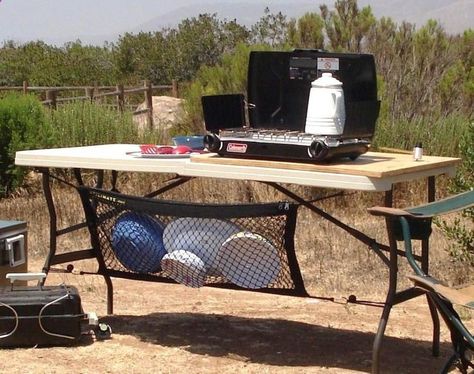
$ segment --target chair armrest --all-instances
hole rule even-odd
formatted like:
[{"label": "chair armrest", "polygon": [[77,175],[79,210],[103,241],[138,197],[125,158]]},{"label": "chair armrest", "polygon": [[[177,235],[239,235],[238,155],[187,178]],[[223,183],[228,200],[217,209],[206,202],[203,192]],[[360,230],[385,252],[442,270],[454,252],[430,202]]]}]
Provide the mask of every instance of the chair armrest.
[{"label": "chair armrest", "polygon": [[436,215],[440,215],[466,209],[470,207],[474,206],[474,190],[472,190],[448,197],[443,199],[417,206],[403,209],[379,206],[368,208],[368,212],[373,215],[379,216],[392,217],[426,218],[431,218]]},{"label": "chair armrest", "polygon": [[463,210],[474,206],[474,190],[464,192],[450,196],[446,198],[414,207],[406,208],[406,210],[414,214],[428,215],[435,216],[454,212]]},{"label": "chair armrest", "polygon": [[369,213],[375,216],[395,217],[399,217],[422,218],[431,218],[432,216],[431,215],[415,214],[409,211],[403,209],[397,208],[379,206],[375,206],[367,209]]},{"label": "chair armrest", "polygon": [[408,278],[413,281],[416,286],[422,288],[431,292],[435,292],[451,302],[451,303],[463,306],[474,309],[474,285],[470,285],[462,288],[457,289],[449,286],[432,277],[427,276],[423,276],[409,275]]}]

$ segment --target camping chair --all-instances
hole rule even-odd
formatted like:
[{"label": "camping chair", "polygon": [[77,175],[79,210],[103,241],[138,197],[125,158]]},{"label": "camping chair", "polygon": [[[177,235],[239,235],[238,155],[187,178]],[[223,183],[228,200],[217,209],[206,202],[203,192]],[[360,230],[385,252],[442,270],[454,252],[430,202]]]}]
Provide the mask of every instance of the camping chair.
[{"label": "camping chair", "polygon": [[395,240],[402,240],[404,244],[406,257],[415,274],[408,277],[414,282],[416,287],[422,289],[428,296],[434,304],[450,331],[454,352],[442,369],[442,373],[446,373],[453,368],[457,368],[463,373],[467,373],[469,368],[474,369],[474,337],[465,326],[453,306],[455,304],[474,309],[474,285],[458,289],[447,286],[440,281],[428,275],[419,265],[412,249],[412,240],[427,240],[432,232],[431,224],[432,218],[439,215],[461,210],[474,206],[474,191],[468,191],[445,199],[419,206],[405,209],[382,207],[374,207],[369,209],[370,214],[384,216],[391,224],[392,230],[391,234]]}]

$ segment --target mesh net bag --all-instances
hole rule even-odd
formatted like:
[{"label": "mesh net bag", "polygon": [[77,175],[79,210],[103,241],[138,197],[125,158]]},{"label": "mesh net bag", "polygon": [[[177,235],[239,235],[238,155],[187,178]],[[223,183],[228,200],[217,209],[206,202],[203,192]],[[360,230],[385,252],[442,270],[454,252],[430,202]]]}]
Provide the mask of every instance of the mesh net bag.
[{"label": "mesh net bag", "polygon": [[80,186],[79,190],[85,211],[92,245],[99,263],[99,273],[115,277],[180,283],[190,287],[212,286],[302,295],[306,295],[294,248],[294,236],[297,212],[297,205],[286,202],[247,204],[199,204],[139,197]]}]

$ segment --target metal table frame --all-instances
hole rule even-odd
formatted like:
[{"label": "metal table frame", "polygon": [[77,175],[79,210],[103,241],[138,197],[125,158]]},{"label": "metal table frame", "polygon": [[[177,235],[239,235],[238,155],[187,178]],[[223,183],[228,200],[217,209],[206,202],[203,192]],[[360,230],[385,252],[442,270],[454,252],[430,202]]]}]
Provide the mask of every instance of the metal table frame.
[{"label": "metal table frame", "polygon": [[[406,257],[404,251],[399,250],[396,241],[391,233],[392,229],[388,219],[386,223],[389,242],[389,246],[378,242],[355,228],[348,225],[316,206],[315,202],[308,201],[280,183],[270,180],[253,178],[251,179],[270,186],[311,211],[334,224],[368,246],[382,261],[389,268],[389,281],[387,295],[373,344],[372,363],[372,373],[378,373],[380,365],[380,352],[383,338],[392,306],[424,294],[414,287],[397,291],[398,275],[398,257]],[[49,169],[55,166],[46,167],[37,161],[38,170],[43,174],[43,189],[47,204],[50,220],[50,249],[45,262],[43,271],[49,273],[51,266],[96,257],[92,249],[79,250],[72,252],[57,254],[57,237],[85,227],[87,223],[82,223],[58,230],[56,209],[51,189],[51,178],[55,177]],[[179,173],[164,186],[153,192],[149,193],[146,197],[155,197],[190,180],[201,173],[192,170]],[[421,175],[427,178],[427,202],[435,201],[435,175],[454,172],[454,163],[448,167]],[[433,321],[433,343],[432,348],[434,356],[439,354],[440,323],[433,301],[428,297],[429,310]],[[416,257],[424,271],[428,273],[429,261],[429,245],[428,240],[423,240],[422,245],[421,255]],[[104,178],[104,169],[112,170],[111,177],[113,190],[117,181],[117,170],[112,169],[113,165],[108,167],[97,167],[97,187],[102,189]],[[113,288],[110,277],[103,275],[107,286],[108,314],[113,312],[112,296]],[[393,181],[389,189],[384,191],[384,205],[389,207],[393,206]],[[73,167],[81,163],[74,164],[70,167],[74,173],[78,185],[83,185],[80,167]],[[27,161],[20,161],[17,154],[17,163],[28,165]],[[245,175],[235,179],[247,180]]]}]

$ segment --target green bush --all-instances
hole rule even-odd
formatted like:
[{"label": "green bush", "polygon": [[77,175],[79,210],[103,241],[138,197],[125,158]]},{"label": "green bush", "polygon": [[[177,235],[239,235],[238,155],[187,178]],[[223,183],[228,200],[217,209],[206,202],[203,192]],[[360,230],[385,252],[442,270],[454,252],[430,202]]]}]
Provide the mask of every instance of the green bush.
[{"label": "green bush", "polygon": [[455,113],[432,120],[425,118],[420,118],[412,121],[402,120],[398,120],[394,122],[387,118],[386,113],[381,113],[377,124],[375,136],[373,143],[375,147],[387,147],[408,150],[412,150],[416,143],[421,142],[423,146],[425,154],[430,155],[452,157],[461,157],[460,140],[469,133],[470,119],[463,114]]},{"label": "green bush", "polygon": [[137,143],[138,139],[138,132],[132,121],[132,114],[129,112],[121,113],[115,109],[88,102],[74,102],[69,104],[61,105],[57,110],[51,111],[51,117],[53,136],[53,145],[56,147],[79,146],[113,143]]},{"label": "green bush", "polygon": [[35,97],[28,95],[9,94],[0,100],[0,196],[5,196],[22,183],[25,172],[25,169],[14,165],[15,155],[16,151],[40,148],[50,145],[51,135],[51,129],[44,109],[42,105]]},{"label": "green bush", "polygon": [[[448,250],[450,255],[455,259],[469,264],[474,267],[474,208],[463,210],[461,218],[457,218],[451,223],[441,220],[436,222],[445,234],[447,238],[451,239],[452,243]],[[459,143],[459,147],[462,159],[462,163],[458,170],[457,174],[450,189],[451,194],[474,189],[474,122],[471,122],[466,133],[462,137]]]}]

